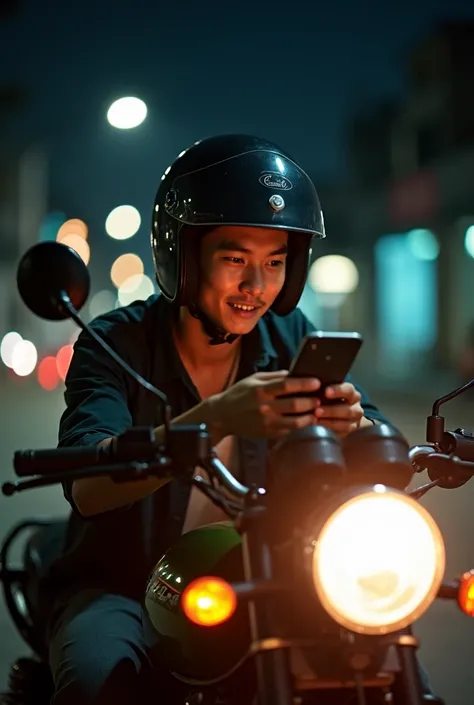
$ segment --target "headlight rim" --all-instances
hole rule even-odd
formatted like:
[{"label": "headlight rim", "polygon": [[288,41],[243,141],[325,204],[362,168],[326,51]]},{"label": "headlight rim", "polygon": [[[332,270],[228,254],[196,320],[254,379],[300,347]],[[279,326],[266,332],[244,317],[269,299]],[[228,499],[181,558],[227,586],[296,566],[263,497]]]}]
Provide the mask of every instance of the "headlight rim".
[{"label": "headlight rim", "polygon": [[[311,542],[314,548],[311,560],[312,583],[318,600],[324,610],[333,621],[343,628],[357,634],[372,636],[382,636],[400,631],[413,624],[428,610],[435,600],[444,577],[446,568],[446,552],[444,540],[441,530],[431,513],[422,505],[405,491],[378,484],[347,488],[332,498],[319,520],[316,535]],[[405,504],[409,504],[418,511],[429,526],[434,540],[436,563],[431,587],[416,609],[412,610],[406,617],[385,625],[362,625],[354,622],[336,609],[318,580],[315,566],[321,544],[320,541],[325,528],[333,516],[343,510],[346,505],[352,504],[355,499],[374,495],[374,493],[400,497]]]}]

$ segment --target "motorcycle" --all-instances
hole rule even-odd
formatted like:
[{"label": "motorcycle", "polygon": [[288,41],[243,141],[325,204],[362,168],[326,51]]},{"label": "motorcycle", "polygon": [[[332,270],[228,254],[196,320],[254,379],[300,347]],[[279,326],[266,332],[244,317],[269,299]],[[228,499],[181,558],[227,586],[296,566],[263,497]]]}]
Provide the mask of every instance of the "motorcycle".
[{"label": "motorcycle", "polygon": [[[245,486],[218,460],[205,425],[171,426],[166,397],[125,363],[78,315],[90,292],[89,272],[77,254],[65,245],[49,242],[33,246],[23,257],[17,271],[17,285],[24,304],[37,315],[48,320],[72,319],[95,338],[124,369],[158,398],[165,408],[165,443],[157,445],[152,428],[132,428],[107,447],[16,451],[13,465],[19,480],[2,485],[4,495],[84,477],[108,475],[118,482],[153,476],[191,482],[227,513],[230,522],[202,527],[185,534],[159,558],[144,589],[143,620],[145,631],[157,638],[149,656],[164,665],[182,689],[183,701],[191,705],[327,705],[337,703],[411,705],[442,704],[443,700],[424,693],[416,659],[418,642],[411,629],[436,598],[452,600],[469,616],[474,616],[474,570],[468,571],[451,582],[444,582],[445,548],[440,529],[419,500],[430,488],[459,488],[474,475],[474,442],[466,430],[446,431],[440,405],[474,385],[474,380],[435,402],[427,422],[427,444],[411,447],[394,428],[382,424],[358,430],[342,441],[320,425],[291,433],[272,447],[267,488]],[[7,536],[0,550],[2,594],[10,616],[33,655],[18,660],[11,669],[9,690],[2,701],[7,705],[48,704],[53,689],[38,597],[41,580],[64,543],[66,520],[34,519],[20,523]],[[20,568],[12,568],[9,556],[13,545],[29,532]],[[414,473],[427,469],[430,482],[412,491],[406,490]],[[204,469],[207,478],[195,474],[196,467]]]}]

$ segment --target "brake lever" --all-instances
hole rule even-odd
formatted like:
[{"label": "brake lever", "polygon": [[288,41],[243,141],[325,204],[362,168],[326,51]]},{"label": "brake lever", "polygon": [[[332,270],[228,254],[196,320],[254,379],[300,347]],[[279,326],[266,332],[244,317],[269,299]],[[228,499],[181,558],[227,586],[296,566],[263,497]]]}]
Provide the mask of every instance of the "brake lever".
[{"label": "brake lever", "polygon": [[439,480],[435,480],[420,486],[409,492],[408,493],[410,497],[417,500],[424,496],[429,490],[439,485]]}]

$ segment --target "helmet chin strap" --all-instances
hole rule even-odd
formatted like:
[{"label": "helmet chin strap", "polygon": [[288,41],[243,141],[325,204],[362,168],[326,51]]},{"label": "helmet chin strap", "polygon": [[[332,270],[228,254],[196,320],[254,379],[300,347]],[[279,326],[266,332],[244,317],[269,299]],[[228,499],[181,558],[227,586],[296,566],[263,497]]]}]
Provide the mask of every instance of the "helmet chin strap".
[{"label": "helmet chin strap", "polygon": [[188,310],[192,316],[200,321],[204,331],[210,338],[210,345],[219,345],[225,343],[232,343],[240,336],[237,334],[229,334],[221,327],[216,325],[195,303],[188,305]]}]

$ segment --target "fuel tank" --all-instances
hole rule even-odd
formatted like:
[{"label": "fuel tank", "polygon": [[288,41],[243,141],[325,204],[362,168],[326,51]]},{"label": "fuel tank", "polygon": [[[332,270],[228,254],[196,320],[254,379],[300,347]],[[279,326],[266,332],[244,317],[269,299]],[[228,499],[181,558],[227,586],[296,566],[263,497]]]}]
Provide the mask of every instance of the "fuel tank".
[{"label": "fuel tank", "polygon": [[230,522],[203,526],[185,534],[160,558],[150,576],[146,589],[143,617],[145,631],[152,659],[185,682],[208,683],[229,673],[245,658],[250,642],[247,604],[239,604],[233,616],[224,624],[212,627],[201,627],[187,620],[181,606],[181,595],[188,584],[198,577],[209,575],[219,576],[230,582],[238,582],[243,580],[242,544],[240,535]]}]

